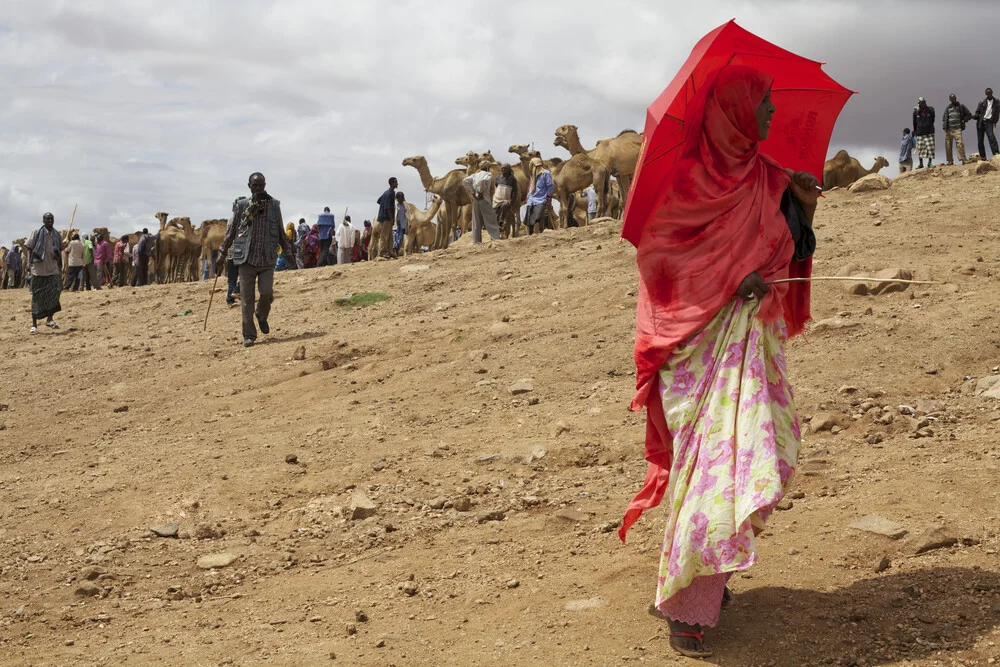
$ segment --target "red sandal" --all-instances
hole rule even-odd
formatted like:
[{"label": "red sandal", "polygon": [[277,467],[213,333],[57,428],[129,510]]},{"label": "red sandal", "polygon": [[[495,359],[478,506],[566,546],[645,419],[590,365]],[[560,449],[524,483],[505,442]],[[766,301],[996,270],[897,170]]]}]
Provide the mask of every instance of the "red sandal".
[{"label": "red sandal", "polygon": [[[704,640],[704,631],[692,632],[675,632],[671,631],[671,645],[677,652],[686,657],[694,658],[698,659],[711,657],[714,654],[712,650],[705,647]],[[675,639],[679,637],[696,639],[701,646],[701,651],[695,651],[683,649],[676,643]]]}]

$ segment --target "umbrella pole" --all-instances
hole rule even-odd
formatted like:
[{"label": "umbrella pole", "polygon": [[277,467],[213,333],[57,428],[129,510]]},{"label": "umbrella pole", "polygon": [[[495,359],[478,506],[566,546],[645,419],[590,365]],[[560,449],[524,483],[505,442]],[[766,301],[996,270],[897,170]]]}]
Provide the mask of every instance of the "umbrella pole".
[{"label": "umbrella pole", "polygon": [[214,280],[212,289],[210,293],[210,298],[206,314],[203,328],[203,332],[207,331],[207,327],[208,319],[217,284],[218,279],[220,274],[216,270],[216,275]]}]

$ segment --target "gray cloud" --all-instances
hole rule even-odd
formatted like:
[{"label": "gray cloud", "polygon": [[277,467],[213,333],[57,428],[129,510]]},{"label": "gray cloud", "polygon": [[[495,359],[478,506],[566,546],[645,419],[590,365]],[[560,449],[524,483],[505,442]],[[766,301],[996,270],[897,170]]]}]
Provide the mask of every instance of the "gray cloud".
[{"label": "gray cloud", "polygon": [[80,0],[73,3],[19,3],[0,20],[0,96],[0,240],[24,235],[51,209],[63,225],[76,202],[80,227],[108,226],[118,233],[153,224],[156,210],[202,219],[224,217],[252,171],[262,170],[287,219],[312,218],[327,204],[339,215],[349,206],[356,224],[375,213],[374,201],[393,174],[410,199],[420,203],[422,188],[414,170],[399,166],[406,155],[425,154],[435,176],[455,167],[452,160],[468,150],[491,150],[501,159],[510,143],[533,142],[544,154],[566,156],[552,145],[553,129],[566,122],[579,125],[584,143],[644,125],[645,107],[659,94],[702,34],[734,17],[746,28],[801,55],[828,62],[827,72],[861,94],[844,109],[830,151],[846,147],[866,162],[883,153],[894,163],[898,132],[908,123],[916,97],[923,95],[942,112],[951,91],[972,108],[992,81],[992,58],[974,45],[990,44],[995,25],[989,0],[951,0],[944,9],[940,2],[731,0],[709,3],[651,0],[604,3],[575,0],[485,2],[377,0],[365,3],[180,1],[167,5],[149,0],[117,4]]}]

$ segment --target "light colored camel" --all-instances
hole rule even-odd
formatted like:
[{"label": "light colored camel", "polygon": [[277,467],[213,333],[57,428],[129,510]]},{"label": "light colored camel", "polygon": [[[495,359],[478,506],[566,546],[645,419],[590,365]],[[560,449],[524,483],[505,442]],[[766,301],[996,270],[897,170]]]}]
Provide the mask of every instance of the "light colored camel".
[{"label": "light colored camel", "polygon": [[413,204],[409,202],[404,203],[407,213],[407,228],[403,248],[404,255],[408,255],[414,252],[418,252],[420,247],[419,239],[426,239],[429,234],[431,238],[436,238],[436,226],[433,221],[441,208],[443,201],[439,196],[435,195],[434,200],[430,207],[425,210],[420,210]]},{"label": "light colored camel", "polygon": [[890,166],[888,160],[880,155],[876,158],[872,169],[867,170],[862,167],[858,160],[850,156],[846,150],[841,150],[832,159],[825,161],[823,175],[823,189],[830,189],[837,187],[847,187],[859,179],[867,175],[879,172],[882,168]]},{"label": "light colored camel", "polygon": [[[574,156],[584,152],[591,158],[599,162],[608,169],[609,175],[614,176],[617,181],[620,201],[624,204],[627,199],[627,195],[642,147],[643,135],[632,130],[625,130],[615,137],[598,140],[596,148],[585,150],[580,140],[577,125],[563,125],[556,129],[554,145],[563,147]],[[603,215],[599,208],[598,215]]]},{"label": "light colored camel", "polygon": [[156,274],[159,282],[174,282],[181,279],[184,268],[191,254],[192,249],[197,249],[200,254],[200,243],[188,217],[176,217],[165,223],[166,213],[158,213],[157,217],[162,221],[157,246]]},{"label": "light colored camel", "polygon": [[203,221],[200,226],[198,231],[201,238],[201,243],[199,257],[199,262],[208,262],[210,279],[215,277],[215,259],[216,254],[220,248],[225,236],[228,220],[224,219],[213,219]]},{"label": "light colored camel", "polygon": [[471,199],[463,184],[467,172],[462,169],[455,169],[450,171],[442,177],[434,178],[429,171],[426,159],[421,155],[409,157],[403,160],[402,165],[412,167],[417,170],[425,190],[441,197],[446,208],[445,220],[446,224],[437,228],[434,249],[447,247],[453,237],[455,229],[464,215],[460,210],[462,206],[469,207],[469,216],[471,220]]}]

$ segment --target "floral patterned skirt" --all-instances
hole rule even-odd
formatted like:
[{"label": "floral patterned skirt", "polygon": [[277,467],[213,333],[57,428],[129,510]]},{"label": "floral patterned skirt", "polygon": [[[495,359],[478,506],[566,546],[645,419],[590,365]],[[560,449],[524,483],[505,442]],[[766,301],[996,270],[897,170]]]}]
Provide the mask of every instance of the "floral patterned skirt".
[{"label": "floral patterned skirt", "polygon": [[660,372],[660,392],[667,425],[673,436],[673,457],[666,497],[670,503],[655,600],[659,611],[673,620],[712,627],[717,621],[725,582],[733,572],[749,569],[757,560],[755,535],[781,498],[796,465],[801,430],[792,402],[783,346],[787,334],[783,322],[763,322],[755,316],[759,304],[736,298],[726,306],[703,329],[677,347]]}]

